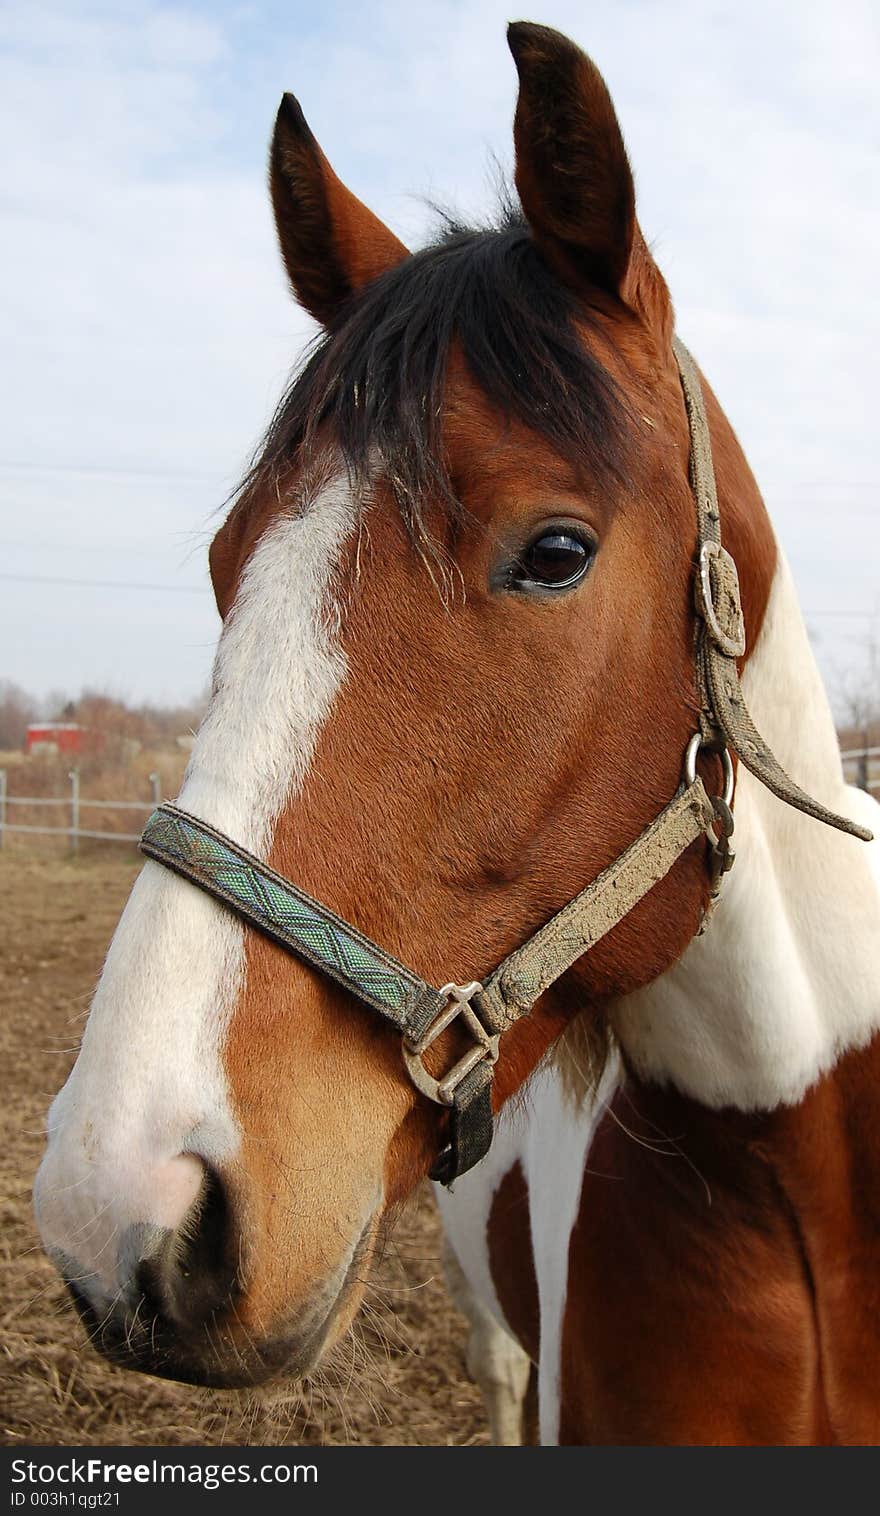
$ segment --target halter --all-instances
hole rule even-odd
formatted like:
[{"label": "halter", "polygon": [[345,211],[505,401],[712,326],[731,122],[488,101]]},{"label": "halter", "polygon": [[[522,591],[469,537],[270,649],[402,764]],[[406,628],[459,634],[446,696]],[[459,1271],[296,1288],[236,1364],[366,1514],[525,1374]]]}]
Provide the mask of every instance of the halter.
[{"label": "halter", "polygon": [[[698,729],[687,746],[680,789],[630,847],[482,981],[433,987],[352,926],[214,828],[172,804],[162,804],[149,819],[139,845],[143,852],[227,905],[245,921],[332,980],[393,1025],[402,1035],[403,1062],[415,1087],[428,1099],[450,1110],[448,1140],[430,1174],[445,1185],[478,1163],[488,1150],[493,1136],[491,1085],[501,1035],[527,1013],[550,986],[626,916],[701,835],[707,837],[713,906],[732,861],[734,771],[731,752],[782,800],[820,821],[868,841],[872,833],[821,805],[792,782],[758,733],[745,706],[737,664],[747,648],[736,565],[721,543],[720,520],[706,410],[696,366],[686,348],[676,339],[673,344],[685,400],[690,436],[690,478],[697,509],[698,553],[695,582],[696,664],[701,705]],[[473,1045],[441,1078],[435,1078],[424,1065],[424,1055],[443,1031],[458,1020]],[[724,794],[710,797],[695,765],[703,748],[722,757]]]}]

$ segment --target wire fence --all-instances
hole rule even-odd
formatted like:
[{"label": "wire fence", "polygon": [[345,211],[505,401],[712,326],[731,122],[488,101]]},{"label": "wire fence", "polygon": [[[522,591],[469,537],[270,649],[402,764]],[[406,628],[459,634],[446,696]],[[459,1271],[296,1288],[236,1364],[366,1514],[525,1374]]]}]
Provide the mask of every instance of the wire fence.
[{"label": "wire fence", "polygon": [[[0,850],[4,849],[7,833],[62,837],[69,838],[70,852],[75,855],[78,851],[80,839],[130,843],[139,841],[140,832],[109,831],[82,825],[83,813],[91,811],[137,812],[144,818],[161,802],[161,782],[158,773],[150,773],[151,798],[147,801],[92,799],[81,796],[79,771],[73,768],[69,773],[70,790],[68,795],[59,797],[37,797],[13,795],[8,792],[8,778],[6,770],[0,769]],[[66,808],[69,823],[56,826],[11,821],[9,807]]]},{"label": "wire fence", "polygon": [[845,777],[848,782],[876,796],[880,796],[880,746],[867,746],[862,748],[843,750],[841,754]]},{"label": "wire fence", "polygon": [[[133,843],[139,840],[140,832],[117,832],[85,827],[81,824],[83,811],[137,812],[146,817],[161,801],[161,777],[155,773],[148,775],[152,793],[149,801],[90,799],[81,795],[79,771],[73,768],[69,773],[70,791],[66,797],[32,797],[8,794],[7,771],[0,768],[0,851],[4,848],[7,833],[62,837],[68,837],[72,855],[77,853],[80,839]],[[842,750],[841,755],[846,781],[880,797],[880,746]],[[56,826],[22,823],[9,819],[9,807],[67,808],[70,824]]]}]

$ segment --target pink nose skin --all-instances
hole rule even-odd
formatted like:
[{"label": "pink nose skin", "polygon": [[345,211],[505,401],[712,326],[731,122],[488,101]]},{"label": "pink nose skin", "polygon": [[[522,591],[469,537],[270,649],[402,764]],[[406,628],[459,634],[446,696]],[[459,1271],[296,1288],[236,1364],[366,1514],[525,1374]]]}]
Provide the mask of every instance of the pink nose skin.
[{"label": "pink nose skin", "polygon": [[156,1162],[131,1149],[111,1155],[88,1153],[84,1145],[50,1144],[37,1178],[34,1195],[36,1216],[43,1242],[50,1256],[66,1261],[64,1272],[85,1281],[88,1293],[98,1297],[126,1289],[139,1260],[130,1243],[138,1235],[148,1249],[148,1240],[167,1232],[177,1232],[195,1205],[206,1181],[206,1166],[195,1154],[185,1153]]},{"label": "pink nose skin", "polygon": [[157,1166],[150,1175],[150,1189],[152,1198],[151,1213],[146,1219],[156,1225],[172,1230],[177,1230],[196,1202],[203,1184],[205,1169],[200,1159],[191,1154],[181,1154]]},{"label": "pink nose skin", "polygon": [[220,1171],[191,1153],[147,1161],[142,1144],[120,1144],[111,1157],[108,1144],[97,1151],[82,1141],[51,1144],[35,1185],[35,1207],[44,1244],[62,1276],[96,1348],[117,1364],[195,1383],[250,1384],[270,1370],[256,1349],[246,1364],[239,1347],[226,1345],[224,1357],[205,1328],[219,1315],[232,1309],[241,1285],[239,1274],[242,1249],[231,1199]]}]

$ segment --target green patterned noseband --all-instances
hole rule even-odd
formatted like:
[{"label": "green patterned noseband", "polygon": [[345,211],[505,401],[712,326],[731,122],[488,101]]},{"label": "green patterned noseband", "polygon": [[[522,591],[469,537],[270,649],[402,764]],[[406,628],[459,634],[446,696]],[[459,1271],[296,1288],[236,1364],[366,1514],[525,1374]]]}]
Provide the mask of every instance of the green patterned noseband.
[{"label": "green patterned noseband", "polygon": [[[470,1006],[470,996],[480,985],[433,987],[345,921],[209,825],[168,802],[151,815],[140,841],[141,851],[209,893],[278,944],[343,987],[403,1034],[405,1063],[417,1087],[432,1100],[450,1108],[449,1140],[434,1166],[431,1176],[446,1183],[478,1162],[491,1144],[493,1125],[490,1092],[493,1065],[497,1055],[498,1037],[487,1031]],[[424,1067],[421,1055],[455,1018],[461,1015],[475,1043],[442,1080],[435,1080]]]},{"label": "green patterned noseband", "polygon": [[[417,1090],[449,1112],[447,1141],[430,1173],[447,1185],[482,1158],[492,1142],[491,1084],[501,1035],[527,1013],[550,986],[630,912],[698,839],[705,836],[713,902],[732,859],[734,773],[730,750],[779,798],[825,823],[868,839],[871,835],[846,818],[834,815],[798,788],[780,766],[751,721],[740,686],[738,661],[746,650],[736,567],[720,541],[720,520],[705,409],[697,371],[686,349],[674,342],[690,429],[692,485],[698,521],[698,558],[695,566],[696,670],[700,702],[699,727],[687,746],[681,784],[670,802],[629,847],[588,886],[481,982],[433,987],[340,917],[203,821],[170,804],[161,805],[148,822],[140,844],[143,852],[225,904],[245,921],[382,1016],[402,1034],[404,1065]],[[473,1045],[443,1077],[435,1078],[424,1065],[424,1055],[442,1032],[458,1020]],[[723,794],[710,797],[696,768],[701,748],[722,758]]]},{"label": "green patterned noseband", "polygon": [[360,999],[412,1036],[420,1036],[439,1010],[439,994],[348,924],[218,832],[173,805],[164,804],[150,818],[141,842],[141,849],[222,900],[267,935],[348,989],[355,986]]}]

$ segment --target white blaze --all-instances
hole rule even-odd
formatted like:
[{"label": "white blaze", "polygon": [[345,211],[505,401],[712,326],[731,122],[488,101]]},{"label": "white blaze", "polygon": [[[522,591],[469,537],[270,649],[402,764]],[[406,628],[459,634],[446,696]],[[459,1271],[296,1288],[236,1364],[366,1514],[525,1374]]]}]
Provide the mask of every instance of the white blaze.
[{"label": "white blaze", "polygon": [[[239,1140],[223,1069],[222,1053],[228,1021],[242,984],[244,928],[227,909],[151,860],[143,867],[116,931],[97,990],[77,1063],[49,1113],[49,1148],[39,1175],[34,1199],[44,1243],[74,1258],[83,1278],[115,1291],[117,1238],[132,1223],[171,1225],[185,1213],[201,1178],[200,1166],[177,1156],[186,1151],[217,1164],[234,1154]],[[194,748],[178,803],[261,857],[267,855],[278,813],[303,784],[320,731],[347,671],[335,626],[332,581],[342,545],[353,526],[354,512],[347,486],[339,481],[330,484],[303,514],[276,519],[255,547],[219,643],[210,708]]]}]

